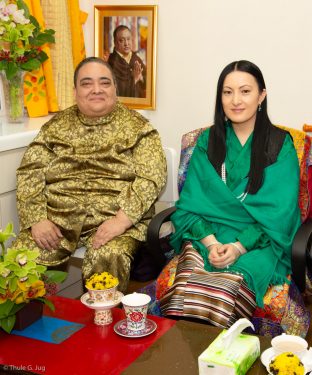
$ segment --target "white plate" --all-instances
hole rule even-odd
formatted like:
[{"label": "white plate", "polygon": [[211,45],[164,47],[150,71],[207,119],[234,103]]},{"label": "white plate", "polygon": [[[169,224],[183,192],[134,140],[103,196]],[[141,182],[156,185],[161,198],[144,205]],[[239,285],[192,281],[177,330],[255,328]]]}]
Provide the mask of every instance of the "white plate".
[{"label": "white plate", "polygon": [[149,335],[155,331],[157,327],[157,324],[153,321],[149,319],[146,319],[146,326],[144,330],[141,330],[136,332],[127,329],[127,323],[126,319],[125,319],[116,323],[114,327],[114,330],[118,335],[129,338],[136,338],[143,337]]},{"label": "white plate", "polygon": [[[262,353],[260,358],[263,365],[265,366],[269,373],[270,375],[269,369],[269,365],[271,361],[276,355],[274,350],[271,346],[270,348],[266,350]],[[310,356],[307,356],[307,358],[303,358],[302,362],[305,368],[305,372],[303,373],[307,374],[310,370],[311,372],[311,363]]]},{"label": "white plate", "polygon": [[119,304],[120,304],[122,297],[124,296],[122,292],[116,291],[114,300],[109,302],[102,302],[94,301],[90,298],[89,293],[86,293],[82,295],[80,299],[83,304],[92,309],[99,310],[111,309]]}]

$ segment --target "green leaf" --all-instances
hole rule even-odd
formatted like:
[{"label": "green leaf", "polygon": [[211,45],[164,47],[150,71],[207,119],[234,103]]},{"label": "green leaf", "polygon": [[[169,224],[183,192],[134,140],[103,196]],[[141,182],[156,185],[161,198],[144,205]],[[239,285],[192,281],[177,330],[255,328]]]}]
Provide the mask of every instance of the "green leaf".
[{"label": "green leaf", "polygon": [[67,277],[67,272],[60,271],[56,270],[49,270],[45,272],[45,276],[47,277],[47,283],[52,282],[54,282],[58,284],[63,282]]},{"label": "green leaf", "polygon": [[33,59],[21,64],[21,67],[23,70],[30,71],[39,69],[41,65],[40,61],[37,60],[37,59]]},{"label": "green leaf", "polygon": [[4,230],[5,231],[1,231],[0,229],[0,242],[3,243],[9,239],[11,237],[15,237],[15,234],[13,232],[13,223],[11,222],[9,222]]},{"label": "green leaf", "polygon": [[44,31],[47,35],[48,34],[54,35],[55,34],[55,30],[51,29],[47,29]]},{"label": "green leaf", "polygon": [[44,304],[48,306],[50,310],[54,312],[55,311],[55,307],[53,303],[48,299],[44,298],[37,298],[37,300],[39,300],[43,302]]},{"label": "green leaf", "polygon": [[21,268],[18,264],[12,262],[12,261],[10,262],[5,262],[7,269],[11,270],[14,273],[18,272]]},{"label": "green leaf", "polygon": [[[9,31],[9,40],[11,43],[15,43],[20,39],[20,35],[19,31],[15,28],[11,28]],[[15,47],[11,45],[11,49],[12,49]]]},{"label": "green leaf", "polygon": [[7,65],[6,72],[7,79],[10,80],[15,76],[18,71],[18,67],[16,63],[11,61],[9,61]]},{"label": "green leaf", "polygon": [[33,284],[34,282],[38,281],[38,276],[34,274],[34,275],[29,274],[28,276],[27,285],[29,286]]},{"label": "green leaf", "polygon": [[55,42],[55,38],[54,35],[45,33],[41,33],[33,40],[33,44],[36,46],[41,46],[46,43],[53,43]]},{"label": "green leaf", "polygon": [[31,93],[27,95],[26,100],[27,101],[29,101],[33,95],[32,93]]},{"label": "green leaf", "polygon": [[11,278],[9,281],[9,289],[12,293],[13,292],[17,289],[17,285],[18,277],[13,277],[15,278]]},{"label": "green leaf", "polygon": [[37,58],[41,63],[47,60],[48,59],[48,55],[43,51],[39,51],[41,52],[38,54]]},{"label": "green leaf", "polygon": [[2,277],[0,277],[0,288],[1,288],[5,289],[6,287],[6,279]]},{"label": "green leaf", "polygon": [[46,266],[40,265],[36,265],[35,271],[40,274],[44,274],[46,272],[47,268]]},{"label": "green leaf", "polygon": [[24,14],[25,18],[29,18],[30,15],[29,10],[27,6],[23,0],[17,0],[16,3],[18,7],[18,9],[22,9],[24,10]]},{"label": "green leaf", "polygon": [[23,308],[26,304],[27,303],[21,303],[19,304],[14,304],[14,305],[11,310],[10,313],[10,315],[16,314],[17,312]]},{"label": "green leaf", "polygon": [[16,320],[16,316],[15,315],[11,315],[6,318],[4,318],[0,320],[0,324],[3,329],[4,330],[8,333],[10,333],[12,330],[14,326]]},{"label": "green leaf", "polygon": [[0,63],[0,70],[6,70],[7,68],[7,61],[5,60],[1,60]]},{"label": "green leaf", "polygon": [[0,305],[0,319],[4,318],[10,315],[10,313],[14,305],[14,302],[10,301],[12,300],[7,300],[7,301],[1,304]]},{"label": "green leaf", "polygon": [[37,20],[34,16],[30,15],[28,16],[30,17],[28,17],[30,21],[36,28],[36,29],[40,30],[40,26]]},{"label": "green leaf", "polygon": [[32,83],[30,81],[24,80],[24,82],[27,86],[32,87]]}]

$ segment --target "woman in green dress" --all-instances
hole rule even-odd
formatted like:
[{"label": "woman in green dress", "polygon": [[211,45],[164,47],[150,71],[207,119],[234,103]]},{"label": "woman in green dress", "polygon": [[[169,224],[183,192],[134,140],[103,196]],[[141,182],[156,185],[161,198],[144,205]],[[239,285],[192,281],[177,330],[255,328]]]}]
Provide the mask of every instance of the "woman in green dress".
[{"label": "woman in green dress", "polygon": [[265,83],[261,72],[257,66],[247,61],[236,61],[225,67],[218,80],[214,125],[208,129],[199,137],[190,162],[185,183],[176,207],[176,211],[171,218],[175,229],[171,241],[176,253],[180,255],[174,282],[160,302],[162,313],[166,315],[174,315],[204,319],[218,326],[227,327],[240,317],[250,318],[256,306],[263,307],[263,298],[269,286],[288,283],[291,272],[291,247],[294,236],[300,224],[300,213],[298,205],[299,175],[298,159],[291,137],[287,132],[272,125],[267,114],[267,101]]}]

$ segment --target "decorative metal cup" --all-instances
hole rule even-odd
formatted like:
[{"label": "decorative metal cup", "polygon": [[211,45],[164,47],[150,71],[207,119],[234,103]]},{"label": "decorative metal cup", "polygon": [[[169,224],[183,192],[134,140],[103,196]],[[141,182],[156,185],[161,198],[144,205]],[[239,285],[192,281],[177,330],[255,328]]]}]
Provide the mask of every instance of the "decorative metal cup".
[{"label": "decorative metal cup", "polygon": [[127,295],[123,297],[121,301],[124,307],[125,312],[127,320],[127,328],[128,330],[137,332],[145,329],[145,325],[148,306],[151,299],[151,297],[146,294],[140,293],[133,293]]}]

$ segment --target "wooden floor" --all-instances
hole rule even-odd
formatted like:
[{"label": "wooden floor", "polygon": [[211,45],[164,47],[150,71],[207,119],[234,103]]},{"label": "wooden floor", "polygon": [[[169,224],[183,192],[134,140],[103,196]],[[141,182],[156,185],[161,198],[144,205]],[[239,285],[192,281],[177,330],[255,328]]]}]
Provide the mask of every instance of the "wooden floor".
[{"label": "wooden floor", "polygon": [[[75,299],[79,299],[81,295],[85,292],[83,288],[82,278],[81,271],[82,259],[72,257],[68,269],[68,276],[64,283],[61,284],[59,290],[57,294],[62,296]],[[131,293],[141,288],[150,283],[150,281],[144,283],[131,280],[128,287],[127,293]],[[312,316],[312,295],[304,298]],[[312,329],[311,324],[306,338],[311,347],[312,345]]]}]

